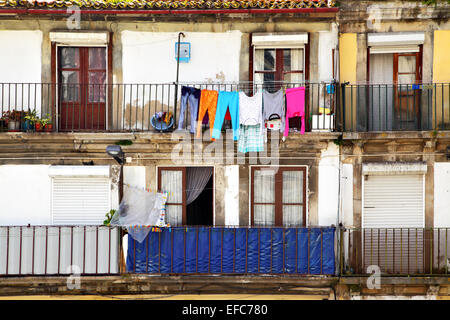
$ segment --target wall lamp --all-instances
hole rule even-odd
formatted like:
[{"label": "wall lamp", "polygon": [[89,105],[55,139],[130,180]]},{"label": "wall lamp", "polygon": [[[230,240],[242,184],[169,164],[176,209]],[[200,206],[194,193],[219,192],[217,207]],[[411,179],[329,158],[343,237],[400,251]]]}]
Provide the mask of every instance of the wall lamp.
[{"label": "wall lamp", "polygon": [[108,145],[106,149],[106,153],[112,157],[121,165],[125,164],[124,163],[124,153],[122,150],[121,146],[117,145]]}]

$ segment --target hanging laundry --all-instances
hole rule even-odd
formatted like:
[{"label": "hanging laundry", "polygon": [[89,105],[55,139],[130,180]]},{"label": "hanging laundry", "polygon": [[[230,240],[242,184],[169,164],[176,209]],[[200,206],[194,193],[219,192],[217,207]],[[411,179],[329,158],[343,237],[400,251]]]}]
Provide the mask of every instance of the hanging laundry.
[{"label": "hanging laundry", "polygon": [[285,124],[284,137],[288,136],[289,128],[289,118],[296,117],[301,117],[301,134],[305,134],[305,87],[298,87],[286,89],[286,113]]},{"label": "hanging laundry", "polygon": [[252,152],[260,152],[264,151],[264,137],[262,133],[262,129],[260,124],[256,125],[244,125],[240,124],[240,131],[238,145],[238,151],[243,153]]},{"label": "hanging laundry", "polygon": [[190,122],[191,126],[190,129],[190,133],[195,133],[197,118],[198,113],[201,90],[193,87],[182,86],[181,90],[181,94],[180,115],[178,129],[179,130],[186,128],[184,123],[185,119],[185,114],[187,109],[187,105],[189,104],[190,118]]},{"label": "hanging laundry", "polygon": [[251,97],[247,96],[245,92],[239,92],[239,121],[241,125],[255,125],[259,124],[262,128],[262,105],[263,99],[262,92],[257,92]]},{"label": "hanging laundry", "polygon": [[284,131],[284,108],[285,102],[284,93],[282,89],[280,89],[273,93],[266,91],[263,92],[263,111],[264,131],[265,141],[267,141],[267,131],[269,130]]},{"label": "hanging laundry", "polygon": [[240,125],[239,134],[238,151],[243,153],[264,151],[264,144],[262,132],[263,128],[262,113],[262,92],[258,92],[252,97],[247,96],[245,92],[239,92],[239,115]]},{"label": "hanging laundry", "polygon": [[[273,93],[266,91],[263,92],[263,120],[265,121],[271,119],[269,118],[276,119],[283,119],[283,111],[285,102],[284,98],[284,94],[282,89],[281,89]],[[278,117],[274,117],[274,115],[277,116]],[[272,127],[268,129],[273,129]]]},{"label": "hanging laundry", "polygon": [[220,91],[218,96],[217,107],[214,124],[212,138],[216,139],[220,138],[221,132],[222,127],[227,109],[229,108],[232,124],[233,134],[233,138],[235,141],[239,139],[239,92],[234,92]]},{"label": "hanging laundry", "polygon": [[[216,112],[217,106],[218,96],[219,92],[214,90],[210,90],[203,89],[201,92],[198,117],[197,130],[196,137],[200,139],[201,135],[202,121],[207,111],[209,120],[211,135],[212,135]],[[213,137],[212,140],[216,140]]]}]

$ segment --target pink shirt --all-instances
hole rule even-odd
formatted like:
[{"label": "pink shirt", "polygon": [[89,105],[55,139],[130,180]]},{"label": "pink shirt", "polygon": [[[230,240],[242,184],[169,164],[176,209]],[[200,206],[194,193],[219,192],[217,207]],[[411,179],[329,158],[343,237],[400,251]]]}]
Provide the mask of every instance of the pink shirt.
[{"label": "pink shirt", "polygon": [[289,123],[288,119],[293,117],[297,117],[297,116],[301,117],[301,134],[305,134],[305,87],[298,87],[286,89],[286,116],[284,136],[288,136],[289,128]]}]

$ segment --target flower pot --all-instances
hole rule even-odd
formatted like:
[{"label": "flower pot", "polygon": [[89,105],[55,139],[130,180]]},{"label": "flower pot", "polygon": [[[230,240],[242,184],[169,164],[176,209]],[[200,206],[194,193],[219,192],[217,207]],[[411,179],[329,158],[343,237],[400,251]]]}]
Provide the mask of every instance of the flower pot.
[{"label": "flower pot", "polygon": [[35,128],[36,132],[41,132],[43,131],[43,127],[41,123],[35,123]]},{"label": "flower pot", "polygon": [[45,132],[52,132],[53,130],[53,128],[52,124],[48,123],[50,124],[46,124],[44,128],[45,128]]},{"label": "flower pot", "polygon": [[8,123],[8,131],[12,132],[16,132],[20,131],[20,121],[13,120],[9,120]]},{"label": "flower pot", "polygon": [[33,132],[35,129],[34,122],[33,124],[30,120],[26,120],[23,125],[23,129],[28,132]]}]

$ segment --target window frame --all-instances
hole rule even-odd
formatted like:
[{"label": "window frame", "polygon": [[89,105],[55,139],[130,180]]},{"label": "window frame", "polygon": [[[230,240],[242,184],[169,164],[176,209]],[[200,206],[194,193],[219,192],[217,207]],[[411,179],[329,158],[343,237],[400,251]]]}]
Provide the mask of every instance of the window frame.
[{"label": "window frame", "polygon": [[[161,173],[163,170],[172,171],[182,171],[182,205],[181,203],[182,209],[182,219],[181,226],[187,226],[187,215],[186,192],[186,172],[187,168],[194,167],[208,167],[212,169],[212,176],[213,190],[212,194],[213,200],[212,204],[213,222],[213,226],[215,226],[215,166],[207,165],[188,165],[186,166],[156,166],[157,184],[157,190],[161,192],[161,184],[162,180],[161,177]],[[180,203],[172,203],[166,202],[166,205],[180,205]]]},{"label": "window frame", "polygon": [[158,191],[161,191],[162,185],[161,187],[162,180],[161,175],[163,170],[166,171],[181,171],[182,173],[182,201],[180,205],[180,203],[174,203],[166,202],[165,206],[170,205],[175,205],[180,206],[181,204],[182,209],[182,218],[181,225],[185,225],[187,220],[186,213],[186,191],[185,193],[186,187],[186,167],[157,167],[158,180],[157,185]]},{"label": "window frame", "polygon": [[[60,112],[60,94],[58,89],[59,85],[59,63],[58,52],[60,47],[102,47],[106,49],[106,75],[105,84],[107,89],[104,103],[105,105],[105,126],[104,130],[108,130],[111,123],[112,123],[113,107],[111,103],[112,99],[112,91],[111,86],[113,82],[113,76],[112,72],[113,68],[113,33],[109,32],[106,42],[90,43],[88,40],[79,42],[75,41],[65,40],[63,41],[55,39],[51,40],[50,66],[51,70],[51,107],[53,118],[54,127],[59,131],[60,121],[59,116],[55,116]],[[91,33],[85,33],[90,35]]]},{"label": "window frame", "polygon": [[[252,33],[250,34],[249,49],[249,82],[253,83],[255,78],[255,74],[258,73],[264,74],[265,73],[274,73],[275,75],[275,81],[282,81],[276,79],[277,71],[279,77],[280,73],[284,79],[284,74],[297,73],[303,73],[303,81],[305,82],[309,81],[310,47],[310,37],[309,33],[307,34],[308,38],[307,42],[301,45],[291,44],[293,45],[276,45],[270,46],[254,45],[252,41]],[[283,49],[303,49],[303,68],[302,72],[292,71],[286,72],[278,70],[279,64],[283,67],[280,63],[283,63]],[[255,70],[255,61],[254,61],[256,49],[272,49],[276,50],[275,59],[275,71],[267,71],[269,72]],[[282,59],[277,59],[279,55]]]},{"label": "window frame", "polygon": [[283,190],[282,186],[283,184],[282,175],[284,171],[303,171],[303,187],[302,185],[303,200],[302,207],[303,205],[302,227],[306,227],[307,223],[307,206],[308,198],[307,200],[308,170],[308,166],[287,165],[285,166],[250,166],[250,187],[249,197],[250,225],[254,227],[254,208],[255,204],[254,199],[254,174],[256,170],[267,169],[278,169],[275,175],[275,192],[274,199],[275,212],[274,227],[284,227],[283,222],[283,205],[299,205],[299,203],[295,203],[283,204]]},{"label": "window frame", "polygon": [[[421,83],[423,75],[422,76],[423,64],[423,44],[418,45],[418,46],[418,51],[393,52],[393,69],[392,80],[394,85],[398,84],[398,56],[416,56],[416,83]],[[371,46],[368,46],[366,54],[367,56],[366,75],[366,79],[367,83],[370,83],[370,75],[371,71],[370,66],[371,60],[370,58],[372,54],[378,54],[371,52]]]}]

